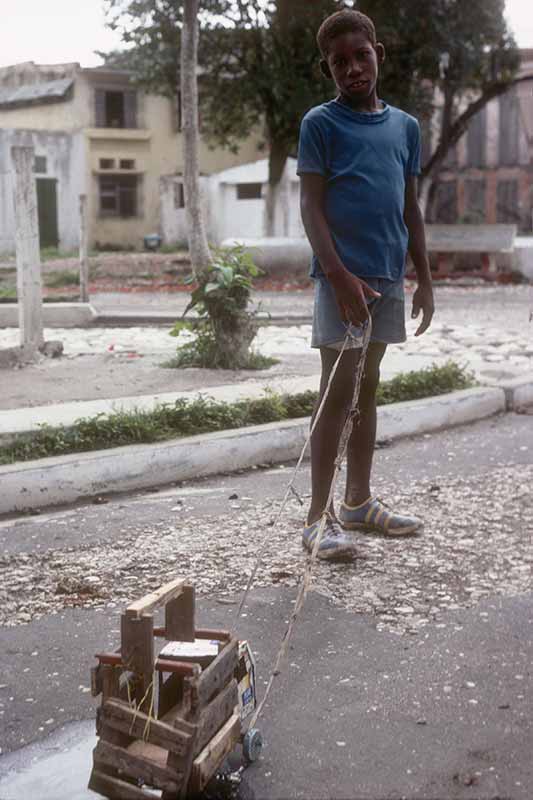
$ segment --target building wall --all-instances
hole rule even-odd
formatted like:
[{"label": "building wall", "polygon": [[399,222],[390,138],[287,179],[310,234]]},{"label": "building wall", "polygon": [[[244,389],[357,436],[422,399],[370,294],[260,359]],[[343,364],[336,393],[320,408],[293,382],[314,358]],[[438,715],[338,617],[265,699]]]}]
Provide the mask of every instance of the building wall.
[{"label": "building wall", "polygon": [[[162,97],[137,92],[137,128],[114,128],[96,127],[96,102],[95,93],[97,89],[126,90],[132,88],[127,74],[99,69],[82,69],[76,64],[43,67],[30,63],[0,70],[0,87],[13,87],[73,76],[74,86],[62,102],[35,104],[18,108],[0,109],[0,128],[13,133],[31,130],[37,136],[38,132],[66,137],[61,146],[50,139],[51,155],[57,145],[57,170],[61,175],[61,197],[69,198],[60,215],[60,244],[63,250],[77,245],[78,211],[78,197],[73,199],[72,190],[84,191],[88,194],[89,236],[90,245],[141,248],[144,235],[161,231],[161,204],[160,179],[161,175],[180,174],[183,170],[182,133],[177,130],[175,108],[171,101]],[[139,175],[137,216],[128,218],[107,216],[101,211],[99,185],[100,175],[111,172],[100,168],[101,159],[134,159],[135,169],[126,173]],[[258,132],[244,141],[236,154],[221,148],[211,148],[203,140],[200,144],[200,169],[205,176],[259,158],[260,136]],[[12,248],[14,232],[5,212],[0,211],[6,219],[3,224],[4,250]],[[74,171],[67,182],[63,165],[68,153],[59,154],[61,149],[69,151],[70,165]],[[9,195],[3,181],[0,191]]]},{"label": "building wall", "polygon": [[430,221],[445,222],[489,223],[515,222],[523,234],[531,231],[533,212],[533,52],[523,51],[522,75],[532,75],[531,80],[521,81],[505,95],[489,102],[484,111],[472,119],[467,132],[456,146],[455,159],[448,159],[438,178],[434,203],[429,215]]},{"label": "building wall", "polygon": [[84,139],[81,133],[53,132],[30,130],[2,130],[0,134],[0,253],[13,253],[15,245],[15,232],[13,194],[13,178],[11,160],[11,147],[15,145],[33,146],[36,156],[46,157],[46,172],[42,177],[55,179],[57,188],[57,215],[59,239],[59,248],[64,251],[71,251],[79,245],[79,194],[86,191],[85,175]]}]

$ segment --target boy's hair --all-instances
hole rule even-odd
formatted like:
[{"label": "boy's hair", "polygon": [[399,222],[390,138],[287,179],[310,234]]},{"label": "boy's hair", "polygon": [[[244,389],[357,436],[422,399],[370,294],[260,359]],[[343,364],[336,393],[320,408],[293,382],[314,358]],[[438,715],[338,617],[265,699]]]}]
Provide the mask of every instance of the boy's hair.
[{"label": "boy's hair", "polygon": [[319,29],[317,35],[317,43],[323,58],[326,59],[328,54],[330,42],[336,37],[345,33],[354,32],[361,32],[365,34],[373,46],[376,44],[376,33],[374,24],[370,18],[363,13],[350,9],[344,9],[331,15],[324,20]]}]

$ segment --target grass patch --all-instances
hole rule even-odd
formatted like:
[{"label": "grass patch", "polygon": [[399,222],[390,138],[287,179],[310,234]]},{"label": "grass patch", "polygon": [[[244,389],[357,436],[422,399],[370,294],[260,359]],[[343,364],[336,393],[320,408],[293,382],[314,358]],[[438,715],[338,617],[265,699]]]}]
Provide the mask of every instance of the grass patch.
[{"label": "grass patch", "polygon": [[17,300],[17,290],[15,286],[9,286],[7,287],[0,287],[0,302],[12,302]]},{"label": "grass patch", "polygon": [[[64,454],[109,448],[125,445],[154,442],[175,438],[309,416],[312,412],[317,396],[315,391],[291,395],[267,394],[262,398],[231,403],[219,402],[204,396],[192,401],[181,399],[151,411],[119,412],[107,415],[101,414],[93,418],[78,419],[71,428],[44,426],[36,433],[17,436],[10,444],[0,448],[0,465]],[[382,405],[400,401],[417,399],[475,386],[473,375],[452,361],[442,366],[433,366],[419,371],[400,374],[391,380],[383,382],[378,391],[378,404]]]},{"label": "grass patch", "polygon": [[59,270],[44,274],[43,279],[44,285],[48,288],[59,288],[67,286],[79,286],[80,282],[80,276],[78,271],[72,270]]}]

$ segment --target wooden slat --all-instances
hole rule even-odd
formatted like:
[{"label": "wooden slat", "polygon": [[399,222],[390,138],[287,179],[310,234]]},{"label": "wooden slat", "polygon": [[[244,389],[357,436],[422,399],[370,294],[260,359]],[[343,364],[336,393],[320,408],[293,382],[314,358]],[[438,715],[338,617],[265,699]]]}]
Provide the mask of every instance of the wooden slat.
[{"label": "wooden slat", "polygon": [[96,697],[100,695],[103,690],[103,682],[100,664],[92,667],[90,671],[91,689],[91,693],[92,697]]},{"label": "wooden slat", "polygon": [[187,641],[194,642],[195,638],[195,593],[194,586],[187,584],[183,586],[181,594],[177,597],[166,602],[165,609],[165,627],[167,640],[174,641]]},{"label": "wooden slat", "polygon": [[222,689],[231,679],[238,663],[238,655],[239,647],[238,640],[234,638],[224,647],[216,658],[202,674],[198,680],[196,690],[193,687],[193,706],[197,703],[201,710],[211,699],[214,694]]},{"label": "wooden slat", "polygon": [[112,767],[129,778],[140,779],[145,783],[154,788],[176,793],[181,789],[181,775],[172,769],[155,762],[128,750],[105,741],[100,740],[94,750],[93,756],[96,769],[103,767]]},{"label": "wooden slat", "polygon": [[105,702],[106,699],[110,697],[118,697],[120,692],[120,677],[121,669],[114,666],[103,664],[100,666],[102,677],[102,702]]},{"label": "wooden slat", "polygon": [[[102,725],[110,727],[138,739],[144,738],[146,725],[148,718],[143,712],[136,713],[122,702],[114,700],[108,700],[103,707],[101,718]],[[195,728],[188,723],[184,723],[179,729],[157,720],[150,720],[147,740],[174,753],[178,756],[185,756],[192,741],[191,731]]]},{"label": "wooden slat", "polygon": [[121,651],[122,661],[127,668],[138,674],[151,677],[154,667],[153,618],[149,616],[137,618],[128,617],[123,614],[121,618]]},{"label": "wooden slat", "polygon": [[195,759],[193,763],[189,785],[190,794],[201,792],[205,787],[224,759],[232,750],[239,740],[241,731],[241,723],[239,711],[235,709],[234,713],[223,727]]},{"label": "wooden slat", "polygon": [[223,726],[233,714],[234,709],[238,704],[238,685],[236,680],[234,679],[218,694],[212,702],[207,705],[201,714],[198,726],[198,733],[194,750],[195,756],[199,754],[208,743]]},{"label": "wooden slat", "polygon": [[128,606],[125,613],[129,617],[139,617],[142,615],[150,614],[154,609],[179,596],[181,593],[185,584],[185,580],[180,578],[172,581],[164,585],[155,591],[134,602]]},{"label": "wooden slat", "polygon": [[91,775],[88,787],[91,790],[111,800],[153,800],[154,794],[145,792],[140,788],[118,778],[110,776],[96,769],[93,769]]}]

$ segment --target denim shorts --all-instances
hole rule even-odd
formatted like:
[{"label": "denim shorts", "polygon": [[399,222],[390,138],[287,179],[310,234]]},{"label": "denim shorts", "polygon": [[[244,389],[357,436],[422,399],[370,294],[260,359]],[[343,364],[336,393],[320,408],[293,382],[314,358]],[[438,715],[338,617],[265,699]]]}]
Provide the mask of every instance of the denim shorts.
[{"label": "denim shorts", "polygon": [[[404,282],[403,277],[397,281],[378,278],[364,279],[366,283],[381,294],[380,298],[368,300],[368,304],[372,319],[372,341],[388,344],[400,343],[406,341],[405,318]],[[362,347],[363,329],[352,326],[342,321],[339,312],[334,293],[328,281],[322,277],[315,280],[315,291],[311,346],[315,348],[326,347],[337,349],[341,348],[348,329],[352,337],[347,347]]]}]

